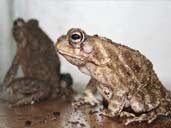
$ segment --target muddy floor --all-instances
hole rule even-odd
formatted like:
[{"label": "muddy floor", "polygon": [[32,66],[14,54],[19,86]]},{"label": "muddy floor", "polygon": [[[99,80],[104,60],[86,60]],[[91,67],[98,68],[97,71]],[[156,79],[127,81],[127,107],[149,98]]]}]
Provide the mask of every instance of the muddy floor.
[{"label": "muddy floor", "polygon": [[101,116],[99,112],[97,110],[101,109],[98,107],[91,107],[87,105],[80,107],[82,108],[76,109],[68,102],[60,100],[56,100],[56,101],[52,100],[54,101],[47,101],[43,102],[33,105],[24,106],[15,108],[9,108],[7,104],[3,102],[0,102],[0,128],[171,128],[171,117],[166,117],[168,118],[161,117],[151,124],[143,123],[134,123],[127,126],[124,126],[124,120],[122,119],[111,119]]}]

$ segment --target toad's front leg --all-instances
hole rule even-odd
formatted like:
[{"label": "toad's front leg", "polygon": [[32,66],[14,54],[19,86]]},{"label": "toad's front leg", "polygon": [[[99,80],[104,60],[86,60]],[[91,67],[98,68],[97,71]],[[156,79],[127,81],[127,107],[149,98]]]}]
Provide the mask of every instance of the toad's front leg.
[{"label": "toad's front leg", "polygon": [[19,57],[20,59],[19,51],[18,49],[16,56],[15,54],[15,56],[9,69],[7,72],[3,81],[3,87],[4,89],[8,87],[10,83],[11,82],[15,79],[19,66],[20,61]]},{"label": "toad's front leg", "polygon": [[99,84],[96,80],[92,78],[89,82],[84,92],[84,96],[74,103],[72,104],[77,107],[82,105],[85,104],[91,104],[89,105],[93,106],[100,103],[100,102],[94,95],[94,93],[98,90],[96,88],[97,84]]}]

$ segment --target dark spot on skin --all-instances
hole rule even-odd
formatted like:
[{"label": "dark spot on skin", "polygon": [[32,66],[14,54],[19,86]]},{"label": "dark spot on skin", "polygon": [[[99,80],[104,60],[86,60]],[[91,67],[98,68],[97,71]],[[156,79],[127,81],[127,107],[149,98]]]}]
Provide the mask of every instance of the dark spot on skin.
[{"label": "dark spot on skin", "polygon": [[134,68],[136,71],[140,71],[140,69],[139,65],[135,64],[134,67]]},{"label": "dark spot on skin", "polygon": [[105,95],[108,95],[108,92],[104,91]]},{"label": "dark spot on skin", "polygon": [[85,127],[85,124],[81,123],[80,124],[81,127]]},{"label": "dark spot on skin", "polygon": [[103,103],[103,108],[106,109],[104,108],[108,108],[108,101],[103,98],[102,105]]},{"label": "dark spot on skin", "polygon": [[131,75],[130,72],[127,72],[127,75],[130,76]]},{"label": "dark spot on skin", "polygon": [[91,115],[92,115],[98,112],[99,111],[94,111],[90,110],[89,113]]}]

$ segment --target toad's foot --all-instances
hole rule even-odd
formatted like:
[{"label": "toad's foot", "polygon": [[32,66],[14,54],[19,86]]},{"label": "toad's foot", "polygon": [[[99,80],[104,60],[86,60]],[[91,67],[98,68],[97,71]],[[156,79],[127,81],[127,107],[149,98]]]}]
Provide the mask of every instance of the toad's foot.
[{"label": "toad's foot", "polygon": [[127,119],[126,123],[124,124],[127,125],[133,122],[137,122],[148,121],[148,123],[150,123],[154,121],[157,117],[156,115],[151,116],[153,115],[150,116],[146,114],[141,114],[140,116],[136,116],[132,118]]},{"label": "toad's foot", "polygon": [[94,106],[100,103],[97,99],[91,97],[85,96],[81,98],[77,101],[72,104],[73,106],[78,107],[85,104],[90,104],[88,105]]},{"label": "toad's foot", "polygon": [[127,125],[133,122],[138,122],[136,121],[141,122],[145,120],[146,120],[147,117],[146,114],[142,114],[141,116],[128,119],[126,121],[125,125]]},{"label": "toad's foot", "polygon": [[87,93],[89,94],[85,94],[87,95],[81,98],[77,101],[72,104],[73,105],[76,107],[78,107],[85,104],[90,104],[88,105],[94,106],[101,103],[100,102],[100,101],[96,99],[96,97],[91,93]]},{"label": "toad's foot", "polygon": [[111,118],[115,116],[113,115],[112,115],[110,111],[107,109],[105,109],[101,111],[100,114],[101,115],[106,117],[110,117]]},{"label": "toad's foot", "polygon": [[123,111],[118,115],[121,117],[134,117],[136,116],[132,113],[124,111]]},{"label": "toad's foot", "polygon": [[101,111],[103,112],[99,113],[104,116],[109,117],[111,118],[116,116],[125,117],[133,117],[131,118],[135,117],[135,115],[131,113],[124,111],[123,111],[118,114],[113,114],[107,109],[105,109]]}]

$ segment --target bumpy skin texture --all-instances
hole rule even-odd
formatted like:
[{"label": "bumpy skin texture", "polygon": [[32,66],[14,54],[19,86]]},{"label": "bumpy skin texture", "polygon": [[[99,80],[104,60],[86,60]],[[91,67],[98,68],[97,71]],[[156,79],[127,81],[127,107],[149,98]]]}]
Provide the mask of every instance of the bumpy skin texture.
[{"label": "bumpy skin texture", "polygon": [[[108,108],[103,113],[104,115],[112,117],[117,116],[123,117],[127,117],[127,120],[125,124],[128,124],[135,121],[148,121],[149,124],[160,115],[166,116],[171,113],[171,95],[162,84],[159,80],[153,69],[152,63],[143,55],[139,51],[135,50],[123,45],[113,42],[107,38],[96,35],[91,36],[86,34],[83,30],[79,29],[70,29],[67,34],[62,36],[57,40],[56,47],[61,54],[71,63],[77,66],[82,72],[91,76],[93,78],[89,81],[95,81],[91,83],[86,90],[90,94],[89,98],[92,97],[90,85],[95,86],[108,103]],[[93,100],[86,100],[92,102],[92,101],[96,102],[93,97]]]},{"label": "bumpy skin texture", "polygon": [[[3,91],[0,96],[2,100],[3,99],[8,101],[13,105],[18,105],[34,103],[35,102],[49,97],[56,98],[61,95],[64,95],[64,93],[69,94],[72,90],[70,85],[72,84],[72,77],[68,74],[60,74],[60,61],[55,49],[53,42],[49,38],[42,30],[39,26],[38,21],[34,19],[32,19],[26,22],[22,19],[18,19],[14,21],[12,32],[17,45],[16,54],[14,58],[11,66],[6,75],[4,79],[3,86]],[[17,72],[20,65],[24,76],[20,78],[16,78]]]}]

